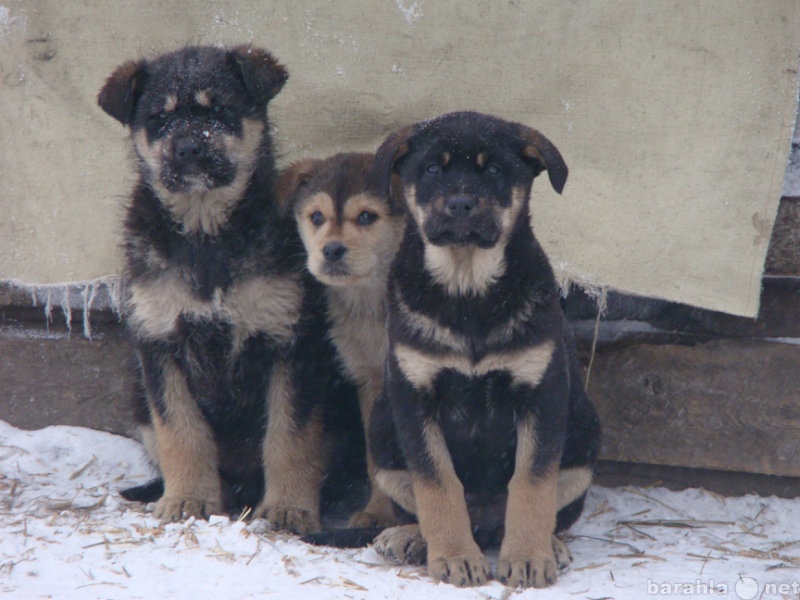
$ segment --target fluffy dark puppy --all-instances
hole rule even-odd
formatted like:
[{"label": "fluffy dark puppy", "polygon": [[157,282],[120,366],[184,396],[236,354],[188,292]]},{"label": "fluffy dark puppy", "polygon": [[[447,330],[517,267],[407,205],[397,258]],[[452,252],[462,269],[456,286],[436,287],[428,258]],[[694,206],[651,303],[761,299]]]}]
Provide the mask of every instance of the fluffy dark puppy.
[{"label": "fluffy dark puppy", "polygon": [[289,215],[283,215],[274,196],[275,167],[266,106],[287,81],[288,73],[266,50],[251,48],[188,47],[156,58],[125,63],[112,74],[97,98],[102,109],[128,127],[139,166],[139,180],[131,196],[124,225],[125,272],[122,314],[135,344],[142,376],[143,437],[163,476],[163,492],[154,513],[168,522],[190,516],[204,517],[224,511],[223,482],[268,481],[267,490],[255,512],[279,528],[304,533],[319,529],[319,494],[324,468],[321,452],[326,381],[320,365],[324,358],[324,308],[313,282],[302,279],[302,246]]},{"label": "fluffy dark puppy", "polygon": [[502,534],[496,578],[511,586],[548,586],[556,580],[558,568],[571,560],[567,548],[554,534],[571,525],[580,514],[598,450],[600,430],[596,410],[585,393],[559,303],[559,292],[549,263],[530,226],[529,197],[533,179],[546,169],[552,186],[560,193],[567,177],[567,167],[555,146],[533,128],[466,111],[419,123],[390,136],[378,151],[376,162],[383,164],[391,194],[402,196],[408,215],[406,231],[389,276],[388,330],[390,346],[383,394],[374,407],[369,438],[378,469],[377,480],[388,495],[419,522],[386,530],[376,540],[376,549],[387,557],[412,562],[427,561],[430,577],[462,586],[483,584],[490,576],[489,565],[473,535],[486,544]]},{"label": "fluffy dark puppy", "polygon": [[[326,286],[325,292],[331,337],[347,374],[358,386],[359,404],[365,432],[375,399],[381,392],[385,359],[388,349],[385,308],[387,275],[405,226],[402,212],[381,194],[371,175],[373,154],[336,154],[324,160],[304,160],[291,165],[280,177],[279,190],[289,199],[307,255],[307,267],[311,274]],[[380,491],[374,480],[374,465],[367,451],[370,493],[366,507],[352,516],[349,523],[351,527],[387,526],[395,522],[393,507],[387,496]]]}]

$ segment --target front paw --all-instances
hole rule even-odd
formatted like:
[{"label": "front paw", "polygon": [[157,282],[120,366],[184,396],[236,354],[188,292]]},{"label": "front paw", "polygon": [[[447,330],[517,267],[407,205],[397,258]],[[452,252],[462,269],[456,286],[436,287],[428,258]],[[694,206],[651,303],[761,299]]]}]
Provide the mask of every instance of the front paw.
[{"label": "front paw", "polygon": [[566,543],[561,539],[553,534],[552,541],[553,550],[558,570],[560,571],[565,569],[572,562],[573,557]]},{"label": "front paw", "polygon": [[374,550],[388,562],[397,562],[405,564],[420,565],[425,564],[427,553],[427,545],[418,525],[405,525],[387,528],[374,539]]},{"label": "front paw", "polygon": [[156,504],[154,511],[154,515],[162,521],[171,522],[177,522],[192,517],[206,519],[211,515],[216,514],[223,514],[222,503],[217,500],[203,500],[196,498],[190,498],[178,496],[170,496],[164,495]]},{"label": "front paw", "polygon": [[430,576],[435,580],[453,584],[459,587],[478,586],[486,584],[489,578],[489,565],[487,559],[481,554],[473,556],[435,557],[429,559],[428,570]]},{"label": "front paw", "polygon": [[321,522],[318,514],[310,510],[291,507],[274,507],[262,505],[256,509],[254,516],[257,518],[263,518],[267,520],[274,531],[287,531],[301,536],[321,531]]},{"label": "front paw", "polygon": [[551,554],[550,556],[542,557],[514,558],[501,556],[497,565],[497,579],[508,586],[526,588],[530,587],[541,588],[548,587],[556,582],[558,569],[555,557]]}]

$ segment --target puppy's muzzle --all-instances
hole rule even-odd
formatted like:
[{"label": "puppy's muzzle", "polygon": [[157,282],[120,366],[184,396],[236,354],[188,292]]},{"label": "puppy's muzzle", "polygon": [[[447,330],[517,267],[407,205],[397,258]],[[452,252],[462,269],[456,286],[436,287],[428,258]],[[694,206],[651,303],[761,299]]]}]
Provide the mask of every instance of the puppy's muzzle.
[{"label": "puppy's muzzle", "polygon": [[176,132],[168,147],[167,158],[162,167],[161,180],[167,189],[173,192],[186,192],[203,191],[231,184],[236,174],[236,166],[230,161],[221,148],[215,146],[213,134],[193,129]]},{"label": "puppy's muzzle", "polygon": [[199,161],[207,155],[207,150],[204,144],[190,135],[184,135],[177,138],[173,141],[173,160],[178,164],[182,164],[188,166],[193,165],[197,165]]},{"label": "puppy's muzzle", "polygon": [[461,193],[457,193],[444,198],[442,202],[438,204],[438,209],[431,213],[426,220],[424,227],[426,235],[432,244],[440,246],[450,245],[475,246],[482,248],[490,248],[496,244],[500,236],[500,229],[495,215],[489,203],[473,195]]},{"label": "puppy's muzzle", "polygon": [[449,214],[455,218],[468,217],[477,206],[477,200],[473,197],[466,195],[454,195],[447,199],[446,204],[446,209]]},{"label": "puppy's muzzle", "polygon": [[336,263],[341,261],[347,253],[347,247],[342,243],[338,241],[334,241],[326,244],[323,248],[323,255],[326,261],[332,263]]},{"label": "puppy's muzzle", "polygon": [[345,258],[348,252],[348,246],[337,240],[326,243],[322,249],[323,259],[324,257],[323,270],[324,274],[331,276],[345,276],[349,275],[349,270]]}]

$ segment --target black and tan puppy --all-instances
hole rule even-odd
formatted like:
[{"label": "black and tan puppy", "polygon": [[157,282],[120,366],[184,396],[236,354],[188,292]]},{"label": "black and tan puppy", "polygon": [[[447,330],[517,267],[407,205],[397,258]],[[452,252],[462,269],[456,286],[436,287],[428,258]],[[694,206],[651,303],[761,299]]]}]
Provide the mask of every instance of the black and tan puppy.
[{"label": "black and tan puppy", "polygon": [[[388,349],[385,308],[387,276],[404,228],[404,218],[401,211],[384,196],[372,176],[373,154],[346,153],[319,160],[306,159],[293,164],[282,174],[279,189],[289,198],[307,254],[307,266],[312,275],[325,285],[330,334],[346,373],[358,386],[359,404],[365,432],[375,399],[381,392],[385,359]],[[350,527],[386,526],[395,523],[394,511],[390,501],[379,489],[374,480],[374,463],[367,451],[367,462],[370,484],[370,496],[366,507],[351,517]]]},{"label": "black and tan puppy", "polygon": [[453,113],[409,127],[389,137],[378,152],[392,194],[403,196],[408,214],[406,231],[389,276],[388,328],[390,348],[384,392],[374,407],[369,436],[378,469],[377,480],[390,497],[418,520],[418,524],[387,529],[376,540],[376,549],[386,556],[412,562],[426,560],[431,577],[461,586],[482,584],[490,577],[489,565],[472,533],[484,542],[502,533],[496,577],[510,586],[548,586],[556,580],[558,567],[569,562],[569,552],[554,534],[572,524],[580,514],[598,449],[600,430],[596,412],[584,391],[559,304],[559,291],[545,253],[535,239],[530,225],[529,196],[533,179],[546,169],[552,186],[560,193],[567,177],[567,167],[554,145],[534,129],[477,113]]},{"label": "black and tan puppy", "polygon": [[163,476],[163,492],[154,513],[166,521],[191,516],[203,517],[223,511],[223,482],[269,481],[255,515],[267,517],[276,527],[304,533],[319,529],[319,492],[324,470],[320,452],[325,381],[316,361],[323,352],[318,341],[324,326],[324,307],[317,298],[321,294],[302,279],[302,246],[289,215],[283,216],[274,197],[275,168],[266,107],[286,82],[288,72],[266,51],[254,48],[188,47],[156,58],[125,63],[109,77],[97,100],[107,113],[129,127],[139,169],[139,180],[131,196],[124,225],[126,265],[124,275],[123,316],[134,341],[142,375],[143,437]]}]

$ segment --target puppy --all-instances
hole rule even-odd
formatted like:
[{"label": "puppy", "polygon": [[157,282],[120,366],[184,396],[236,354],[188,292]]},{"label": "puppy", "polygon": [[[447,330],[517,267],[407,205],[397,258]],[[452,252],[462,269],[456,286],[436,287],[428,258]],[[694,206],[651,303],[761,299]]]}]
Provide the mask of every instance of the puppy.
[{"label": "puppy", "polygon": [[[294,164],[282,174],[278,189],[289,199],[307,255],[307,267],[311,274],[326,286],[325,294],[331,337],[347,375],[358,385],[358,399],[365,432],[369,421],[374,401],[381,391],[385,358],[388,352],[385,303],[386,281],[390,265],[398,247],[404,226],[404,218],[400,210],[381,194],[371,178],[373,154],[338,154],[323,160],[304,160]],[[380,491],[374,480],[374,464],[367,450],[367,465],[370,483],[370,496],[366,507],[351,517],[349,526],[364,528],[389,525],[395,523],[393,507],[387,496]]]},{"label": "puppy", "polygon": [[223,480],[240,484],[267,479],[268,484],[254,515],[266,517],[274,527],[304,533],[319,529],[319,493],[324,467],[320,457],[326,381],[319,362],[323,356],[324,309],[316,283],[302,278],[302,246],[289,215],[283,215],[274,196],[275,168],[266,106],[287,81],[288,73],[267,51],[255,48],[189,47],[151,59],[124,63],[110,76],[98,97],[99,106],[129,129],[140,173],[123,222],[125,255],[123,317],[135,345],[142,377],[142,435],[163,476],[163,494],[155,506],[155,516],[170,522],[190,516],[203,517],[224,511]]},{"label": "puppy", "polygon": [[485,544],[502,534],[496,578],[512,587],[545,587],[555,582],[558,568],[571,560],[568,550],[554,534],[567,528],[579,517],[599,446],[600,427],[596,411],[584,390],[559,303],[559,291],[545,253],[535,239],[530,225],[529,196],[533,179],[546,169],[552,186],[561,193],[568,170],[556,147],[536,130],[483,114],[462,111],[413,125],[388,137],[375,158],[391,188],[385,193],[402,197],[408,215],[406,231],[389,276],[388,307],[389,350],[383,393],[374,406],[370,428],[370,443],[378,469],[377,480],[386,493],[419,522],[386,530],[376,539],[376,549],[385,556],[409,562],[426,562],[430,577],[462,586],[485,584],[490,575],[489,565],[472,532]]}]

